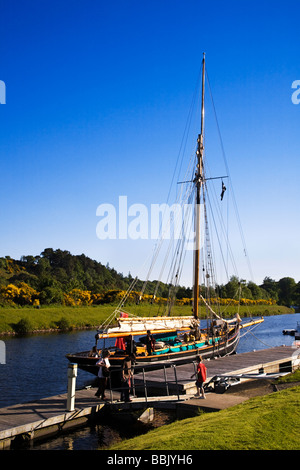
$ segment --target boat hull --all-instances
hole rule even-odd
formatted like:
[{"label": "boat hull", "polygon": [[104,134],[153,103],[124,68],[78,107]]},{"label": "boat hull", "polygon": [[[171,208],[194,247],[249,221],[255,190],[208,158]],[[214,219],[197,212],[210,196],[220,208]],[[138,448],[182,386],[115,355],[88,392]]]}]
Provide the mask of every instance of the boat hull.
[{"label": "boat hull", "polygon": [[[239,327],[227,338],[222,338],[210,344],[204,344],[199,347],[195,347],[195,345],[179,345],[169,348],[169,352],[158,354],[154,354],[149,356],[141,355],[137,355],[135,365],[135,372],[140,372],[150,370],[160,369],[165,366],[180,365],[192,362],[200,355],[205,360],[232,354],[235,352],[239,341]],[[99,359],[87,356],[87,352],[71,354],[66,356],[71,363],[76,363],[80,369],[88,372],[94,375],[98,374],[99,367],[95,365]],[[119,355],[113,354],[109,359],[111,366],[111,375],[115,374],[120,368],[124,359],[125,355]]]}]

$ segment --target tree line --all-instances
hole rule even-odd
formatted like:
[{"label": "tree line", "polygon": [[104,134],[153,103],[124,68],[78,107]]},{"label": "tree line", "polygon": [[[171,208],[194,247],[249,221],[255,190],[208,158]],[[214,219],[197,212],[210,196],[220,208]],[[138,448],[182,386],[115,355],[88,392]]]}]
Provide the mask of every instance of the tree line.
[{"label": "tree line", "polygon": [[[76,297],[83,299],[93,298],[95,303],[103,303],[113,298],[108,292],[127,290],[133,278],[130,273],[125,276],[114,269],[97,261],[91,259],[83,254],[79,255],[72,255],[69,251],[57,249],[47,248],[38,256],[29,255],[22,256],[20,260],[15,260],[8,256],[0,258],[0,301],[1,305],[13,304],[22,305],[38,303],[46,305],[68,303],[71,294]],[[225,285],[218,285],[212,294],[222,298],[235,298],[237,294],[242,298],[252,300],[271,300],[281,305],[300,305],[300,283],[288,276],[276,281],[266,276],[261,286],[233,276]],[[191,299],[193,294],[190,287],[179,286],[176,295],[177,299]],[[170,286],[160,282],[157,292],[158,297],[167,298]],[[150,295],[155,291],[156,281],[147,283],[145,294]],[[138,291],[142,289],[143,281],[138,280],[134,290]]]}]

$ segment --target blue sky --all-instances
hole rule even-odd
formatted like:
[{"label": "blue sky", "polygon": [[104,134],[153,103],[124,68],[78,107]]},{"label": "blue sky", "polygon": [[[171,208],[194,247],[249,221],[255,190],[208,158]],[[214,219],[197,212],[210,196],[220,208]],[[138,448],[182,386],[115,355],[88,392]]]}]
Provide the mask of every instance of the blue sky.
[{"label": "blue sky", "polygon": [[[129,204],[140,203],[147,205],[165,202],[181,142],[204,51],[219,122],[255,282],[260,283],[266,275],[276,280],[289,275],[300,282],[299,246],[300,106],[292,103],[292,82],[300,79],[299,24],[300,1],[262,1],[130,0],[84,0],[39,1],[1,0],[0,37],[0,79],[6,83],[6,104],[0,106],[0,201],[0,255],[18,259],[23,255],[37,255],[47,247],[65,249],[74,254],[85,254],[124,273],[138,274],[146,253],[152,250],[153,240],[98,240],[96,208],[103,203],[117,204],[120,195],[127,195]],[[250,281],[249,273],[243,270],[240,276]],[[208,125],[208,136],[215,140],[215,135]],[[207,121],[212,117],[212,110],[207,109]]]}]

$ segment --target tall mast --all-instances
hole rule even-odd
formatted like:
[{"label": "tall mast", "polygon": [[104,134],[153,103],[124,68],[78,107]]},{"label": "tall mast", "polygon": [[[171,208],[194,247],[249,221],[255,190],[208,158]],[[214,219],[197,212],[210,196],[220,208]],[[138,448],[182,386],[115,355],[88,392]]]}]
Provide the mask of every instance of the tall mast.
[{"label": "tall mast", "polygon": [[198,319],[199,289],[199,277],[200,255],[200,197],[201,189],[203,182],[203,159],[204,147],[203,143],[204,139],[204,102],[205,80],[205,53],[203,53],[202,70],[202,89],[201,112],[201,132],[198,136],[197,143],[197,165],[195,177],[196,192],[195,209],[195,222],[196,242],[194,254],[194,303],[193,308],[194,318]]}]

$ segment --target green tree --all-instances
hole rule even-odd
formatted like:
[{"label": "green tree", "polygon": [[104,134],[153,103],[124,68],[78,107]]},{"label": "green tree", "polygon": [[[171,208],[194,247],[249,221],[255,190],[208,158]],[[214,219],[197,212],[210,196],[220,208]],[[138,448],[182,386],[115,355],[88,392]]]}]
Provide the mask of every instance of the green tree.
[{"label": "green tree", "polygon": [[259,287],[268,293],[270,297],[271,298],[277,302],[278,300],[278,292],[279,288],[278,287],[278,283],[274,280],[269,277],[265,277],[263,281],[263,284]]},{"label": "green tree", "polygon": [[299,307],[300,305],[300,282],[298,282],[295,287],[294,293],[293,304]]},{"label": "green tree", "polygon": [[250,290],[252,295],[252,298],[255,300],[262,299],[266,297],[266,292],[253,282],[251,281],[249,281],[247,285],[247,286]]},{"label": "green tree", "polygon": [[54,286],[45,286],[41,291],[39,295],[39,299],[42,305],[43,304],[61,304],[63,300],[63,291],[56,285],[52,285]]},{"label": "green tree", "polygon": [[222,289],[222,296],[226,298],[234,298],[238,295],[240,287],[240,282],[237,276],[233,276],[229,279],[231,280],[224,286],[224,289]]},{"label": "green tree", "polygon": [[295,294],[296,287],[296,283],[294,279],[290,277],[284,277],[278,281],[279,293],[279,298],[278,302],[280,305],[284,305],[289,306],[293,304],[293,302]]}]

